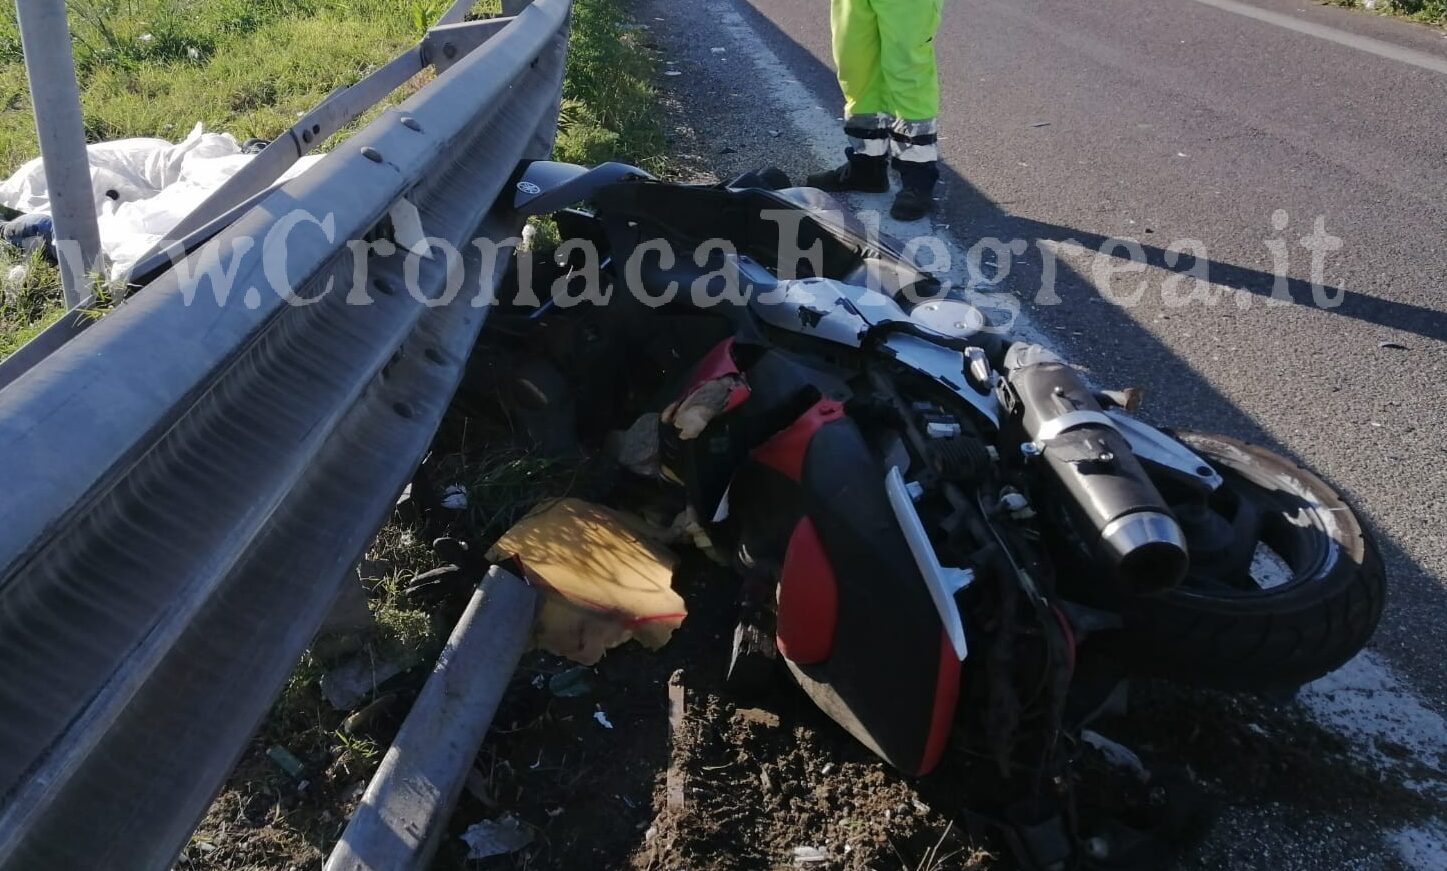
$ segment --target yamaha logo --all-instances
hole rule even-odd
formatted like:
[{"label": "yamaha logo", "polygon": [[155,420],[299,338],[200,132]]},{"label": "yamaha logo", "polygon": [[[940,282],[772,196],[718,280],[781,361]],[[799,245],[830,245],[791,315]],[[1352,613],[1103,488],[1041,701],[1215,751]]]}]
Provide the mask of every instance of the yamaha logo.
[{"label": "yamaha logo", "polygon": [[516,187],[518,191],[529,196],[539,194],[542,190],[537,184],[527,181],[522,181],[517,183]]}]

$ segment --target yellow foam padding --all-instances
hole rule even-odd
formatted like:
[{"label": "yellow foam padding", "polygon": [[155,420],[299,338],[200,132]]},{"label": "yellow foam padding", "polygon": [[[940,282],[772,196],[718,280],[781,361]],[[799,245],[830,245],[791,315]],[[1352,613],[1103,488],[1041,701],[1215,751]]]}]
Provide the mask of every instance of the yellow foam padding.
[{"label": "yellow foam padding", "polygon": [[535,646],[586,665],[595,664],[607,650],[633,638],[653,650],[665,644],[687,614],[684,601],[671,587],[676,555],[644,534],[640,522],[605,507],[577,499],[566,498],[543,504],[505,533],[487,554],[495,561],[517,556],[527,580],[545,593],[535,626]]}]

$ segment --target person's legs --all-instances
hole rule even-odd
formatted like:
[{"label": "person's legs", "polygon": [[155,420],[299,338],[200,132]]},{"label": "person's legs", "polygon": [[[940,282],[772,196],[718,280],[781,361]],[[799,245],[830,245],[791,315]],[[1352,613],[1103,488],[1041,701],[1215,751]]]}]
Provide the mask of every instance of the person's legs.
[{"label": "person's legs", "polygon": [[895,167],[900,171],[902,187],[891,213],[897,218],[909,221],[921,217],[932,208],[932,195],[938,176],[937,120],[940,97],[933,39],[939,27],[942,0],[874,0],[874,11],[878,17],[880,37],[880,64],[892,111],[896,117],[891,133]]},{"label": "person's legs", "polygon": [[880,31],[873,7],[875,0],[831,0],[831,25],[833,55],[844,100],[844,129],[849,141],[846,164],[835,169],[809,175],[807,185],[831,191],[848,190],[883,192],[889,190],[888,171],[891,129],[894,119],[888,113],[888,96],[880,63]]}]

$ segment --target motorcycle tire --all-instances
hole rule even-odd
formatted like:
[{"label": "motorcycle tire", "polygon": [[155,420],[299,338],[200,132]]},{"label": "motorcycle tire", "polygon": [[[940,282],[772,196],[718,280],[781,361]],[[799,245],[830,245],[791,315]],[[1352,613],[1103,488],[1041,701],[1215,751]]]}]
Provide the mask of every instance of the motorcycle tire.
[{"label": "motorcycle tire", "polygon": [[1115,640],[1123,664],[1134,673],[1226,690],[1274,691],[1295,689],[1340,667],[1365,645],[1378,624],[1385,600],[1385,580],[1379,553],[1366,527],[1342,497],[1313,473],[1262,447],[1220,435],[1179,431],[1174,434],[1218,469],[1233,498],[1251,500],[1264,517],[1251,572],[1253,584],[1190,576],[1179,586],[1152,596],[1134,597],[1124,605],[1125,628]]}]

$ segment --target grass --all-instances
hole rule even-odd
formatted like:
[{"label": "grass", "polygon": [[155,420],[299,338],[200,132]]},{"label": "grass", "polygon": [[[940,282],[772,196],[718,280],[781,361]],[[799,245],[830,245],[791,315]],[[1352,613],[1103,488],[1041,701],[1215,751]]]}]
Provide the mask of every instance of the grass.
[{"label": "grass", "polygon": [[[274,138],[333,89],[352,82],[418,39],[418,0],[72,0],[68,2],[87,138],[93,141],[148,135],[176,139],[198,121],[241,138]],[[7,174],[37,152],[13,6],[6,5],[0,15],[0,102],[7,110],[0,124],[0,172]]]},{"label": "grass", "polygon": [[[421,38],[430,22],[451,4],[445,0],[68,0],[87,139],[92,142],[131,137],[180,138],[198,122],[239,139],[276,137],[333,90],[354,82]],[[556,152],[558,159],[588,164],[622,158],[660,171],[666,143],[654,119],[653,60],[626,25],[627,0],[576,0],[568,68]],[[4,178],[38,153],[13,2],[0,3],[0,171]],[[62,313],[58,277],[54,270],[32,269],[19,294],[8,294],[0,314],[0,360]],[[498,11],[498,0],[478,0],[474,14]],[[0,268],[7,273],[18,257],[0,250]],[[364,117],[323,147],[330,146],[369,119]]]},{"label": "grass", "polygon": [[664,170],[666,143],[657,117],[659,108],[651,82],[655,65],[652,53],[639,42],[636,31],[628,28],[627,0],[576,0],[574,10],[556,156],[562,160],[588,165],[613,159],[627,160],[659,174]]},{"label": "grass", "polygon": [[58,270],[42,258],[39,253],[23,254],[0,243],[0,293],[0,360],[12,353],[65,313],[60,299]]},{"label": "grass", "polygon": [[1377,12],[1401,16],[1425,23],[1447,26],[1447,0],[1377,0],[1373,2],[1366,0],[1330,0],[1336,5],[1368,9]]}]

